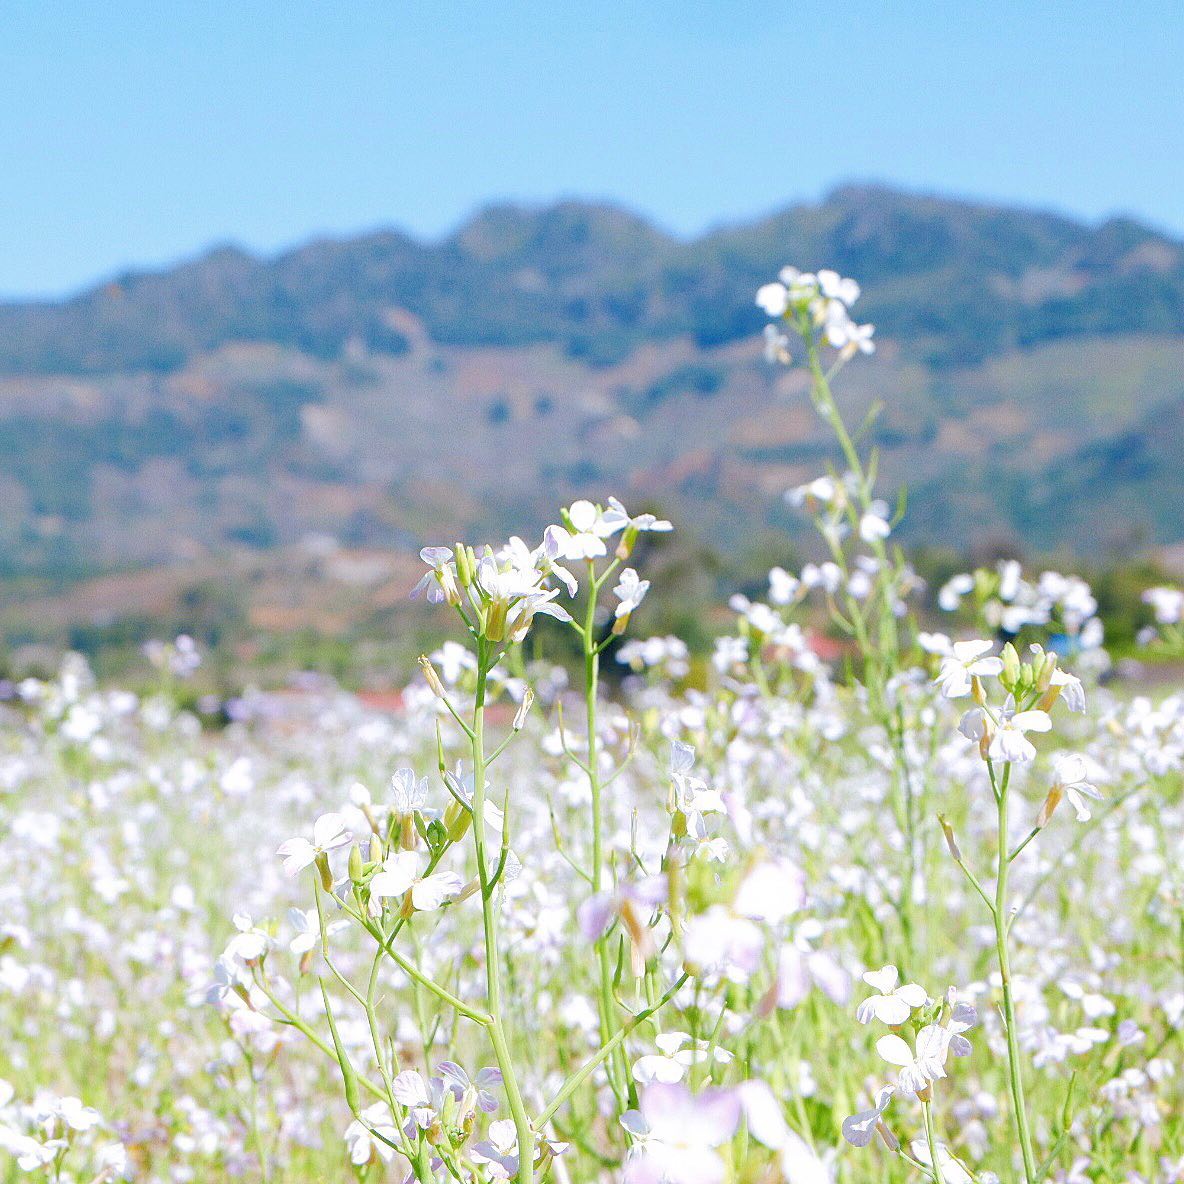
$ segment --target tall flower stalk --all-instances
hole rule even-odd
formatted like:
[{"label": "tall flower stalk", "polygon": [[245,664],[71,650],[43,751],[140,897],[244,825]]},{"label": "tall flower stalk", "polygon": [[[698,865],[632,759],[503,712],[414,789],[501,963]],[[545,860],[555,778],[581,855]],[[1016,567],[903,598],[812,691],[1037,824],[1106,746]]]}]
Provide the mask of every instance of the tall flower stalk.
[{"label": "tall flower stalk", "polygon": [[519,1184],[534,1184],[535,1137],[518,1081],[506,1034],[506,1025],[503,1012],[497,903],[494,896],[504,864],[491,865],[486,836],[486,756],[484,744],[484,726],[488,675],[491,668],[490,643],[478,637],[477,680],[473,711],[471,743],[473,778],[472,833],[480,887],[486,987],[485,1008],[489,1017],[488,1031],[496,1060],[501,1073],[517,1137],[519,1167],[517,1177]]}]

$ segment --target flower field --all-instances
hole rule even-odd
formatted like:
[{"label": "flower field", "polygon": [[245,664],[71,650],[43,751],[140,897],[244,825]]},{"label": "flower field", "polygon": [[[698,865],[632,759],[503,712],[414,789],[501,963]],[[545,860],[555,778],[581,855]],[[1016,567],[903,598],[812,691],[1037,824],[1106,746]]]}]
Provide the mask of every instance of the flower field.
[{"label": "flower field", "polygon": [[[201,658],[186,638],[154,649],[161,690],[145,697],[97,685],[82,659],[68,656],[55,678],[18,683],[0,704],[0,1179],[68,1181],[409,1181],[688,1184],[1184,1181],[1184,695],[1113,682],[1094,595],[1080,578],[1006,563],[951,579],[939,592],[941,631],[917,615],[919,582],[892,537],[903,506],[881,500],[865,427],[845,422],[839,376],[844,365],[874,365],[874,330],[851,319],[859,286],[834,274],[787,271],[760,291],[769,364],[804,367],[815,412],[834,432],[836,466],[786,496],[818,528],[818,559],[795,572],[773,569],[764,599],[733,598],[734,626],[698,665],[678,638],[647,636],[645,554],[673,525],[611,499],[566,506],[540,540],[425,547],[418,595],[452,613],[454,637],[407,675],[400,710],[383,715],[321,682],[290,695],[243,694],[217,731],[178,706],[175,686]],[[1180,650],[1184,595],[1157,587],[1146,596],[1159,625],[1147,645]],[[579,657],[565,664],[538,656],[565,629]]]}]

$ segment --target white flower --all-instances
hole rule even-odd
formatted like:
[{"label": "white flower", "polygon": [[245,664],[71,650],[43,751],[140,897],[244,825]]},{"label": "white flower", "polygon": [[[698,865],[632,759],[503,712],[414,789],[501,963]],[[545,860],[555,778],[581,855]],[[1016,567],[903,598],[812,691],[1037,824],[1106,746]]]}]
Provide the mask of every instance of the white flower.
[{"label": "white flower", "polygon": [[428,799],[428,778],[417,778],[413,770],[406,768],[397,770],[392,776],[390,783],[392,795],[391,809],[395,814],[406,815],[421,811],[426,807]]},{"label": "white flower", "polygon": [[897,986],[899,975],[897,967],[889,964],[877,971],[868,971],[863,974],[863,980],[877,992],[859,1004],[856,1013],[857,1021],[865,1025],[875,1018],[891,1026],[902,1024],[908,1019],[914,1009],[924,1006],[928,998],[925,989],[914,983]]},{"label": "white flower", "polygon": [[86,1131],[101,1123],[102,1119],[97,1110],[84,1105],[79,1098],[72,1096],[65,1096],[58,1099],[53,1109],[53,1113],[72,1130],[79,1131]]},{"label": "white flower", "polygon": [[770,364],[776,364],[789,365],[792,360],[789,348],[789,336],[773,324],[765,325],[764,334],[764,354],[766,361]]},{"label": "white flower", "polygon": [[872,510],[862,515],[859,525],[859,533],[862,540],[868,543],[884,539],[891,533],[891,527],[887,519],[887,507],[880,504],[873,506]]},{"label": "white flower", "polygon": [[601,515],[603,525],[613,533],[623,529],[629,529],[640,532],[670,532],[673,528],[671,521],[659,519],[653,514],[647,513],[636,516],[630,516],[623,505],[617,498],[610,496],[607,500],[608,507]]},{"label": "white flower", "polygon": [[1054,768],[1054,793],[1060,790],[1074,807],[1078,821],[1089,821],[1092,813],[1085,799],[1102,800],[1103,795],[1088,779],[1089,774],[1086,759],[1079,754],[1064,754],[1056,758]]},{"label": "white flower", "polygon": [[988,755],[991,760],[1007,762],[1029,762],[1036,758],[1036,748],[1025,736],[1026,732],[1048,732],[1053,726],[1047,712],[1036,709],[1016,713],[1014,698],[1009,696],[989,743]]},{"label": "white flower", "polygon": [[1065,704],[1068,710],[1075,713],[1081,713],[1085,711],[1086,703],[1084,688],[1080,678],[1058,668],[1051,675],[1050,686],[1056,686],[1061,688],[1060,698]]},{"label": "white flower", "polygon": [[944,1065],[949,1049],[951,1035],[948,1029],[936,1024],[928,1024],[917,1033],[914,1052],[901,1036],[890,1033],[880,1038],[876,1043],[877,1052],[888,1063],[901,1069],[898,1076],[899,1087],[903,1092],[917,1093],[931,1082],[946,1077]]},{"label": "white flower", "polygon": [[425,876],[420,876],[421,858],[415,851],[400,851],[388,856],[369,884],[371,896],[375,898],[401,897],[410,890],[412,903],[417,911],[430,911],[440,908],[444,901],[463,887],[463,880],[455,872],[435,872]]},{"label": "white flower", "polygon": [[432,1125],[444,1103],[445,1085],[442,1078],[434,1077],[429,1085],[418,1071],[406,1070],[399,1073],[392,1081],[392,1094],[398,1103],[407,1108],[414,1123],[422,1129],[427,1129]]},{"label": "white flower", "polygon": [[447,602],[458,603],[460,595],[457,580],[457,574],[453,551],[446,547],[426,547],[421,550],[420,555],[421,559],[430,569],[413,588],[410,598],[415,599],[425,592],[427,601],[434,604]]},{"label": "white flower", "polygon": [[[949,1184],[974,1184],[974,1178],[944,1144],[937,1143],[937,1156],[942,1178]],[[927,1167],[932,1163],[927,1139],[914,1139],[911,1144],[912,1156]]]},{"label": "white flower", "polygon": [[873,1107],[844,1119],[842,1126],[842,1133],[845,1140],[854,1146],[863,1147],[870,1143],[895,1092],[894,1086],[888,1085],[879,1090]]},{"label": "white flower", "polygon": [[249,964],[261,957],[271,945],[271,939],[268,934],[253,925],[251,917],[243,912],[234,915],[233,922],[238,932],[227,945],[223,957],[233,965]]},{"label": "white flower", "polygon": [[315,862],[318,856],[345,845],[351,841],[351,833],[346,829],[344,817],[338,813],[329,813],[319,817],[314,824],[312,842],[300,836],[287,840],[277,850],[277,855],[284,857],[284,870],[289,875],[295,875]]},{"label": "white flower", "polygon": [[777,282],[771,282],[759,288],[756,297],[756,304],[770,317],[775,318],[783,316],[789,307],[789,292],[784,284]]},{"label": "white flower", "polygon": [[945,634],[940,632],[930,632],[920,631],[917,636],[918,645],[924,652],[944,657],[951,656],[953,651],[951,639]]},{"label": "white flower", "polygon": [[[315,909],[306,911],[294,908],[289,910],[289,920],[296,934],[289,942],[289,950],[293,953],[302,954],[314,948],[320,939],[320,922]],[[326,927],[326,934],[331,935],[349,927],[349,922],[343,918],[329,923]]]},{"label": "white flower", "polygon": [[604,540],[622,528],[624,524],[614,521],[607,521],[603,511],[585,498],[574,502],[567,510],[567,519],[571,529],[556,524],[548,527],[545,535],[546,545],[557,557],[569,560],[585,560],[607,555],[607,547]]},{"label": "white flower", "polygon": [[950,987],[946,995],[946,1003],[950,1010],[945,1025],[950,1034],[949,1049],[955,1057],[963,1057],[972,1053],[972,1046],[963,1034],[978,1024],[978,1011],[972,1003],[959,999],[955,988]]},{"label": "white flower", "polygon": [[982,677],[998,675],[1004,669],[1001,658],[986,656],[992,648],[992,642],[985,640],[954,642],[951,656],[943,658],[936,681],[946,698],[958,698],[969,694],[972,688],[972,677]]},{"label": "white flower", "polygon": [[766,860],[758,864],[749,871],[741,882],[733,902],[733,910],[740,916],[773,924],[779,924],[795,914],[804,906],[806,899],[805,877],[799,868],[787,862]]},{"label": "white flower", "polygon": [[740,1098],[734,1090],[710,1089],[694,1096],[684,1085],[654,1082],[642,1090],[638,1111],[627,1111],[621,1118],[621,1124],[639,1141],[626,1166],[623,1179],[628,1184],[723,1184],[727,1174],[727,1165],[716,1149],[731,1139],[739,1122],[741,1109]]},{"label": "white flower", "polygon": [[1142,601],[1150,606],[1159,625],[1177,625],[1184,619],[1184,591],[1174,588],[1161,586],[1148,589],[1142,594]]},{"label": "white flower", "polygon": [[503,1119],[492,1122],[488,1129],[488,1138],[474,1143],[469,1155],[475,1163],[484,1164],[491,1178],[501,1180],[510,1180],[518,1172],[518,1155],[516,1127],[512,1119]]},{"label": "white flower", "polygon": [[703,1042],[694,1042],[688,1033],[678,1032],[660,1033],[654,1038],[661,1055],[650,1053],[639,1058],[633,1065],[632,1075],[639,1084],[646,1085],[655,1081],[673,1083],[682,1080],[691,1066],[702,1063],[710,1059],[719,1064],[727,1064],[733,1060],[733,1053],[719,1046],[710,1047]]},{"label": "white flower", "polygon": [[800,587],[800,582],[797,578],[778,566],[770,569],[768,576],[769,584],[769,598],[772,603],[778,605],[788,605],[794,600]]},{"label": "white flower", "polygon": [[650,587],[650,581],[640,579],[635,569],[628,567],[621,572],[618,583],[613,590],[619,601],[615,611],[615,617],[619,619],[627,617],[642,603]]},{"label": "white flower", "polygon": [[968,573],[961,573],[951,578],[940,590],[938,596],[939,607],[945,611],[950,612],[957,610],[960,605],[962,598],[973,590],[975,585],[973,576]]},{"label": "white flower", "polygon": [[390,1162],[394,1154],[394,1150],[385,1139],[392,1143],[398,1141],[399,1131],[393,1124],[388,1106],[380,1102],[360,1111],[357,1119],[350,1123],[344,1136],[349,1152],[351,1163],[359,1167],[378,1161]]},{"label": "white flower", "polygon": [[836,271],[828,269],[820,269],[816,276],[819,289],[829,299],[839,301],[843,304],[849,306],[857,300],[860,294],[860,285],[853,279],[841,277]]}]

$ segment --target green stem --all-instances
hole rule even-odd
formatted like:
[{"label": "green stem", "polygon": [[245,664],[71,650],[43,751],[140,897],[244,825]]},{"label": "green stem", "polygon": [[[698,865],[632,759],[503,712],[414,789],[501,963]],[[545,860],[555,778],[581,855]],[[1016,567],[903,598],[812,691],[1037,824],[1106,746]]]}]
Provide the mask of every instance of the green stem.
[{"label": "green stem", "polygon": [[999,782],[997,797],[998,832],[997,847],[997,875],[995,901],[993,911],[997,957],[1002,986],[1008,1057],[1009,1081],[1016,1129],[1023,1157],[1026,1184],[1036,1184],[1036,1163],[1033,1151],[1020,1064],[1020,1053],[1008,950],[1007,891],[1010,862],[1008,850],[1008,795],[1010,770],[1008,766]]},{"label": "green stem", "polygon": [[[591,889],[594,894],[602,892],[604,884],[604,860],[602,784],[599,767],[598,717],[599,652],[595,639],[595,615],[600,588],[614,566],[610,566],[597,580],[593,561],[588,561],[588,601],[582,635],[584,651],[585,697],[587,732],[587,748],[585,768],[589,783],[591,803],[592,844]],[[595,941],[599,975],[598,994],[598,1012],[602,1046],[612,1046],[612,1055],[608,1069],[608,1079],[619,1104],[623,1106],[628,1102],[628,1066],[622,1049],[613,1040],[618,1028],[613,991],[613,963],[607,932]]]},{"label": "green stem", "polygon": [[539,1116],[537,1124],[540,1130],[550,1121],[562,1106],[578,1089],[602,1062],[608,1059],[633,1031],[644,1022],[652,1017],[676,995],[689,979],[689,974],[683,973],[673,986],[651,1005],[630,1020],[576,1072],[570,1077],[553,1100]]},{"label": "green stem", "polygon": [[519,1164],[517,1176],[518,1184],[533,1184],[535,1172],[535,1137],[516,1076],[503,1025],[501,999],[500,954],[498,943],[496,903],[493,896],[495,884],[492,880],[486,851],[484,717],[487,677],[491,666],[488,641],[478,640],[478,675],[472,729],[473,797],[473,833],[480,886],[486,977],[486,1009],[489,1015],[489,1031],[495,1057],[500,1070],[517,1136]]},{"label": "green stem", "polygon": [[945,1179],[939,1156],[938,1146],[932,1112],[932,1102],[922,1102],[926,1135],[930,1158],[930,1165],[931,1173],[936,1184],[945,1184]]}]

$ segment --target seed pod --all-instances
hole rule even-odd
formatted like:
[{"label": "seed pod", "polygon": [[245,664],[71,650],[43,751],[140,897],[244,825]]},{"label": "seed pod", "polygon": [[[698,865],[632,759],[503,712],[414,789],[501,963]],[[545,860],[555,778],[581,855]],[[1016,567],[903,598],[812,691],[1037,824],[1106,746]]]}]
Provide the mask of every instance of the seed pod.
[{"label": "seed pod", "polygon": [[320,987],[328,1025],[334,1049],[342,1075],[345,1095],[348,1107],[353,1115],[358,1113],[359,1105],[356,1074],[341,1042],[323,981],[320,981]]}]

